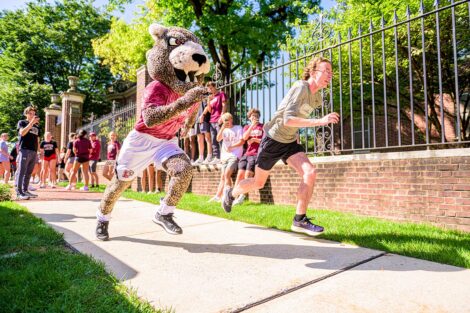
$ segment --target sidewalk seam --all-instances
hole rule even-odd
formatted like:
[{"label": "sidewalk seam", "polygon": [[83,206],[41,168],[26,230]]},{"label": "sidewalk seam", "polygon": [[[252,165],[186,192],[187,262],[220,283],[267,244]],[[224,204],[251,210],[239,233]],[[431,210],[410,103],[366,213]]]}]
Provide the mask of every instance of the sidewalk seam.
[{"label": "sidewalk seam", "polygon": [[387,252],[383,252],[379,254],[358,262],[333,272],[329,274],[315,279],[291,288],[286,289],[278,293],[260,300],[248,304],[240,308],[234,310],[228,311],[231,313],[239,313],[268,302],[286,295],[298,290],[314,284],[324,280],[342,273],[358,266],[369,262],[388,254]]}]

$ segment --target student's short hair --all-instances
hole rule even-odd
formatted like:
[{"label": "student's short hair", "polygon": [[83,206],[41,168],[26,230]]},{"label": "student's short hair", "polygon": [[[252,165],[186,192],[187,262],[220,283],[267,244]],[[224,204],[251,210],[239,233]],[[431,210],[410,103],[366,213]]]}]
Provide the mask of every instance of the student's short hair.
[{"label": "student's short hair", "polygon": [[255,108],[253,108],[249,110],[247,114],[247,117],[250,118],[252,114],[258,114],[259,117],[261,115],[259,110]]},{"label": "student's short hair", "polygon": [[73,132],[69,134],[69,139],[70,141],[75,139],[76,135],[77,134]]},{"label": "student's short hair", "polygon": [[224,122],[226,119],[233,119],[233,118],[232,114],[231,114],[227,112],[225,113],[221,116],[221,117]]},{"label": "student's short hair", "polygon": [[83,129],[79,131],[78,137],[81,139],[85,137],[87,135],[87,131],[84,129]]},{"label": "student's short hair", "polygon": [[331,66],[331,62],[329,59],[322,57],[314,57],[308,64],[304,69],[303,80],[308,80],[310,77],[310,71],[312,70],[316,70],[319,64],[325,62],[325,63],[329,63]]},{"label": "student's short hair", "polygon": [[210,81],[206,83],[206,87],[213,86],[211,87],[216,87],[216,83],[212,81]]},{"label": "student's short hair", "polygon": [[31,111],[37,112],[37,108],[33,105],[29,105],[31,106],[26,107],[23,112],[24,114],[25,115],[26,115]]}]

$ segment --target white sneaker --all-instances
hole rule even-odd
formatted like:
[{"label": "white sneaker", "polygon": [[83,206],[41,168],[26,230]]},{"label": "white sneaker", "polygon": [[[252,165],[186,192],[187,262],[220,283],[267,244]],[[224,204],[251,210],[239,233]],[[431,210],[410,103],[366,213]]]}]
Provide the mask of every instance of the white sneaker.
[{"label": "white sneaker", "polygon": [[215,165],[220,163],[220,160],[216,157],[212,159],[213,160],[208,163],[208,164]]},{"label": "white sneaker", "polygon": [[65,190],[72,190],[72,186],[71,185],[67,185],[65,188]]},{"label": "white sneaker", "polygon": [[35,191],[38,190],[34,187],[30,185],[28,187],[29,192],[30,191]]},{"label": "white sneaker", "polygon": [[208,163],[212,162],[213,158],[212,155],[208,155],[204,161],[203,160],[202,164],[210,164]]},{"label": "white sneaker", "polygon": [[205,160],[201,157],[199,157],[199,158],[191,163],[194,167],[195,166],[202,164],[204,161]]},{"label": "white sneaker", "polygon": [[245,199],[245,195],[243,194],[241,195],[235,199],[232,205],[232,206],[241,204],[243,203]]},{"label": "white sneaker", "polygon": [[220,198],[216,195],[214,196],[210,199],[209,198],[208,202],[221,202],[221,198]]},{"label": "white sneaker", "polygon": [[41,189],[45,189],[46,187],[46,185],[44,184],[42,184],[38,187]]}]

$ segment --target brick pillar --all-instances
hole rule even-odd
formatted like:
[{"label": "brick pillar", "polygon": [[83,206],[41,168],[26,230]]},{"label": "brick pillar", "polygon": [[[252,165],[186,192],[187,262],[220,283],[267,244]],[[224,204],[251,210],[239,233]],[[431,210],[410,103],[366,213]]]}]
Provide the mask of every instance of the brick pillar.
[{"label": "brick pillar", "polygon": [[152,79],[149,75],[145,65],[140,67],[137,71],[137,75],[136,100],[136,119],[137,121],[140,117],[141,113],[141,109],[144,92],[145,87],[152,81]]},{"label": "brick pillar", "polygon": [[46,118],[45,119],[45,131],[51,133],[55,141],[59,143],[61,142],[60,136],[61,136],[60,130],[60,126],[58,125],[59,119],[62,113],[61,110],[61,106],[59,105],[60,101],[60,95],[56,94],[51,94],[51,105],[47,108],[44,109]]},{"label": "brick pillar", "polygon": [[68,139],[68,134],[71,132],[76,132],[82,124],[82,113],[83,103],[86,96],[76,91],[76,86],[78,78],[70,75],[69,80],[70,89],[62,94],[62,106],[61,125],[60,146],[62,147],[66,146]]}]

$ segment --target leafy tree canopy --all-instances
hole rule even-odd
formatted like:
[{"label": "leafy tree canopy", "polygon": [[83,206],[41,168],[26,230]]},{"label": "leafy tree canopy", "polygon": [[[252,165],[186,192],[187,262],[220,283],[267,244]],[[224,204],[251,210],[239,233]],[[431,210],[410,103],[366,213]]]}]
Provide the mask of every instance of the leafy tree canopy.
[{"label": "leafy tree canopy", "polygon": [[28,2],[25,9],[13,11],[0,11],[0,111],[12,113],[0,119],[0,128],[13,131],[24,107],[33,102],[39,107],[41,115],[43,108],[50,104],[50,93],[58,93],[68,89],[68,83],[67,76],[80,76],[79,90],[88,96],[84,105],[84,115],[93,112],[100,114],[108,110],[104,101],[105,87],[112,81],[112,76],[108,69],[100,63],[93,51],[91,40],[108,33],[111,23],[110,16],[95,8],[92,0],[65,0],[52,3],[44,0]]},{"label": "leafy tree canopy", "polygon": [[[264,0],[260,1],[238,0],[221,1],[209,0],[148,0],[145,6],[133,23],[127,24],[121,21],[114,21],[110,33],[94,42],[94,48],[98,55],[103,58],[114,74],[118,74],[128,79],[135,79],[135,69],[141,66],[145,60],[145,53],[152,45],[152,41],[147,32],[147,27],[155,21],[169,26],[178,26],[188,28],[195,32],[202,40],[213,61],[221,71],[224,81],[229,81],[234,72],[238,69],[261,63],[275,56],[279,50],[279,43],[284,42],[287,35],[293,33],[293,23],[306,23],[308,16],[308,11],[318,6],[319,1],[299,0]],[[118,6],[132,2],[132,0],[110,0],[111,5]]]}]

